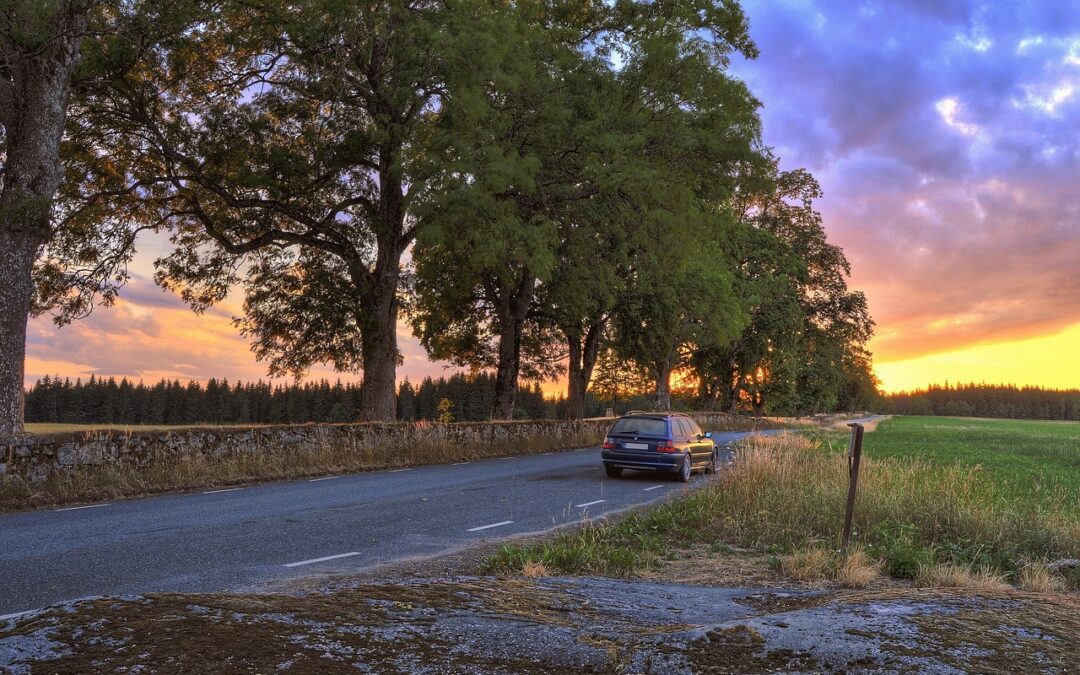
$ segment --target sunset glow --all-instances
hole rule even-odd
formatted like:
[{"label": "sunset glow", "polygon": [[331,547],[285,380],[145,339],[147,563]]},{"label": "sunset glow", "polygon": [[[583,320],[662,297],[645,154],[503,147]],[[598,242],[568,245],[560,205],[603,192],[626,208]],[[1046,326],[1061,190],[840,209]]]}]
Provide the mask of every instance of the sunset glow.
[{"label": "sunset glow", "polygon": [[886,392],[920,389],[930,383],[1001,383],[1022,386],[1029,385],[1061,389],[1080,388],[1080,322],[1061,332],[1051,335],[935,353],[910,359],[894,361],[879,361],[874,365]]}]

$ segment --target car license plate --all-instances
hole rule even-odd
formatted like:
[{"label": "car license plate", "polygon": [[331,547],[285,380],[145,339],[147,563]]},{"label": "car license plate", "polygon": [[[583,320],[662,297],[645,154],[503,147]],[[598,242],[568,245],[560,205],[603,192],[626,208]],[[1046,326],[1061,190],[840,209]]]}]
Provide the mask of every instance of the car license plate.
[{"label": "car license plate", "polygon": [[624,443],[623,446],[625,449],[629,449],[646,450],[649,448],[648,444],[640,443]]}]

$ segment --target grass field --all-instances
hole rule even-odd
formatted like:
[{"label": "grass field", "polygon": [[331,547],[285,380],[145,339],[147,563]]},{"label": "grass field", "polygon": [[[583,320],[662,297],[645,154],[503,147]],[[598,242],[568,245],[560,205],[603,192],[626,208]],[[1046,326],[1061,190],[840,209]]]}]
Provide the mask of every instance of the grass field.
[{"label": "grass field", "polygon": [[[987,478],[999,487],[1002,495],[1014,499],[1045,503],[1049,508],[1080,510],[1080,422],[1069,422],[930,417],[899,417],[881,422],[876,432],[866,436],[864,447],[868,457],[916,459],[943,466],[966,466],[985,473]],[[837,447],[847,441],[833,437],[828,446]]]},{"label": "grass field", "polygon": [[610,524],[588,525],[536,544],[506,546],[486,562],[488,570],[502,572],[530,570],[627,576],[653,573],[692,550],[698,556],[703,547],[719,556],[736,548],[769,557],[773,565],[796,579],[863,579],[850,584],[865,584],[879,572],[941,586],[970,584],[986,588],[1002,587],[1006,581],[1037,590],[1080,586],[1080,569],[1065,579],[1044,575],[1044,561],[1080,557],[1080,508],[1077,504],[1080,452],[1080,424],[929,418],[898,418],[884,422],[864,438],[865,455],[855,516],[855,538],[861,560],[841,560],[837,555],[847,486],[846,434],[836,431],[758,438],[743,443],[736,466],[702,488],[661,505],[632,513]]}]

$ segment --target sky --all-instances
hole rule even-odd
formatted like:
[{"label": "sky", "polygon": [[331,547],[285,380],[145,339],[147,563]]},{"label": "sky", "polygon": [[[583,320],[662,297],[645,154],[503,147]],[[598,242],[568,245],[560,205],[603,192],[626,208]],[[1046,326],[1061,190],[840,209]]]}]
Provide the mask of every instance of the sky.
[{"label": "sky", "polygon": [[[853,267],[851,286],[865,292],[878,329],[871,345],[876,371],[887,391],[917,388],[933,382],[983,382],[1080,388],[1080,1],[1031,1],[891,0],[879,2],[748,0],[744,3],[761,56],[754,61],[734,60],[732,68],[761,101],[765,141],[781,159],[783,169],[807,168],[820,180],[825,196],[818,202],[831,240],[843,247]],[[237,296],[199,317],[151,282],[152,262],[168,245],[161,236],[141,241],[131,281],[116,305],[59,330],[45,316],[31,321],[28,339],[27,384],[46,374],[88,377],[91,373],[155,380],[162,377],[256,379],[267,375],[230,322],[240,309]],[[443,365],[430,363],[405,325],[398,330],[404,359],[398,378],[442,374]],[[312,377],[339,377],[326,367],[312,371]]]}]

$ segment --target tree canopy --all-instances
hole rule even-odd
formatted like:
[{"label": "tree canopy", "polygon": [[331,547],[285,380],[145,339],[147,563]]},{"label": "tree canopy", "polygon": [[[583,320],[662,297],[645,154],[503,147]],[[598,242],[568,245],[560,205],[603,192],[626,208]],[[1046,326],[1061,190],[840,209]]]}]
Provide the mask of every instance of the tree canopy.
[{"label": "tree canopy", "polygon": [[[589,389],[598,366],[604,391],[620,392],[614,373],[651,382],[653,405],[668,408],[673,389],[695,389],[698,402],[731,409],[814,411],[852,405],[875,386],[865,345],[873,328],[863,295],[847,289],[848,261],[828,240],[813,201],[821,195],[817,182],[804,170],[785,170],[762,141],[759,102],[729,68],[731,59],[757,57],[743,9],[732,0],[265,0],[88,2],[49,0],[39,12],[0,13],[0,101],[22,73],[27,26],[47,37],[65,16],[78,22],[53,90],[51,190],[0,211],[7,220],[39,203],[50,232],[25,243],[37,285],[13,300],[56,310],[60,323],[77,318],[116,296],[140,231],[168,231],[173,249],[158,261],[156,279],[201,312],[238,289],[244,309],[235,322],[271,375],[303,377],[315,363],[362,375],[356,416],[376,421],[398,418],[398,324],[406,319],[430,357],[493,378],[493,415],[514,417],[519,381],[567,376],[566,416],[577,418],[599,403]],[[3,119],[4,195],[17,183],[23,128]]]}]

